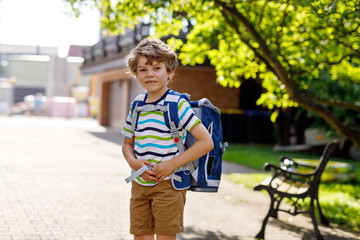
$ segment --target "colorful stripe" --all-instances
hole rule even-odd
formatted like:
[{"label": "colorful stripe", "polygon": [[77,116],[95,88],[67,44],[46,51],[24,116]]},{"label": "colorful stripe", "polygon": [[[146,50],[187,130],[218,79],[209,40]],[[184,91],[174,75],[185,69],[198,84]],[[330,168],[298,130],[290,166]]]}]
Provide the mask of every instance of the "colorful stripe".
[{"label": "colorful stripe", "polygon": [[172,140],[172,137],[163,137],[152,135],[148,135],[144,136],[136,136],[135,139],[138,140],[142,140],[150,138],[159,140],[166,141]]},{"label": "colorful stripe", "polygon": [[146,127],[144,128],[135,130],[137,131],[135,132],[140,132],[138,133],[149,131],[153,131],[161,133],[170,133],[170,130],[164,130],[152,127]]},{"label": "colorful stripe", "polygon": [[186,107],[184,112],[182,114],[179,119],[180,122],[191,108],[189,105],[188,107]]},{"label": "colorful stripe", "polygon": [[[158,123],[158,124],[166,126],[165,122],[160,120],[154,119],[145,119],[147,120],[139,121],[138,122],[138,128],[139,126],[140,125],[148,123]],[[139,118],[140,120],[141,115]]]},{"label": "colorful stripe", "polygon": [[142,117],[147,116],[152,114],[162,116],[164,116],[163,112],[157,112],[151,111],[153,112],[148,112],[140,113],[140,117],[141,115]]},{"label": "colorful stripe", "polygon": [[175,147],[177,147],[177,145],[176,144],[164,145],[163,145],[152,143],[139,144],[138,142],[135,142],[135,146],[140,147],[138,148],[154,147],[154,148],[167,149]]},{"label": "colorful stripe", "polygon": [[192,126],[191,125],[190,131],[191,133],[192,128],[198,123],[200,123],[200,120],[198,118]]},{"label": "colorful stripe", "polygon": [[178,151],[169,152],[165,154],[162,154],[158,152],[154,152],[150,151],[141,152],[134,150],[134,152],[137,156],[142,157],[149,155],[147,156],[151,157],[154,156],[158,157],[162,157],[163,158],[171,156],[175,156]]}]

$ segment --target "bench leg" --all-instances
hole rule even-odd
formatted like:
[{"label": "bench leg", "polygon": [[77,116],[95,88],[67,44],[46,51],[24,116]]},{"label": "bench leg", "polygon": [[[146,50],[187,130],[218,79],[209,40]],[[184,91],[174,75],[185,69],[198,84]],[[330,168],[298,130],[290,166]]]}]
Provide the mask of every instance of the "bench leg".
[{"label": "bench leg", "polygon": [[280,205],[281,202],[283,198],[279,196],[278,195],[275,201],[275,197],[274,200],[274,206],[276,201],[276,205],[276,206],[273,211],[272,210],[271,217],[272,217],[276,219],[278,218],[278,212]]},{"label": "bench leg", "polygon": [[310,213],[312,220],[313,225],[317,240],[323,240],[323,238],[319,231],[316,218],[315,213],[314,204],[314,200],[315,199],[311,198],[310,203]]},{"label": "bench leg", "polygon": [[323,224],[327,226],[329,226],[329,222],[325,216],[324,215],[321,209],[320,204],[318,198],[316,198],[317,207],[319,212],[320,218],[320,222]]},{"label": "bench leg", "polygon": [[264,219],[262,225],[261,229],[258,233],[255,238],[258,239],[265,239],[264,237],[265,233],[265,229],[268,219],[274,210],[274,197],[269,193],[271,201],[270,203],[270,207],[267,214]]}]

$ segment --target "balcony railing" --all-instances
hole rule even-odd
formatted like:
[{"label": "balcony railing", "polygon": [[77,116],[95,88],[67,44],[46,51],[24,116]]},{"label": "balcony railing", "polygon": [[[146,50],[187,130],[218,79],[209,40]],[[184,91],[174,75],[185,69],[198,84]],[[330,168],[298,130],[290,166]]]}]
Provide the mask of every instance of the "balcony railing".
[{"label": "balcony railing", "polygon": [[148,36],[149,36],[150,26],[149,24],[141,24],[132,29],[128,29],[124,34],[120,34],[116,36],[108,37],[102,39],[94,45],[83,49],[83,53],[84,61],[83,66],[91,65],[114,58],[119,58],[127,55],[130,51],[133,48],[143,39]]}]

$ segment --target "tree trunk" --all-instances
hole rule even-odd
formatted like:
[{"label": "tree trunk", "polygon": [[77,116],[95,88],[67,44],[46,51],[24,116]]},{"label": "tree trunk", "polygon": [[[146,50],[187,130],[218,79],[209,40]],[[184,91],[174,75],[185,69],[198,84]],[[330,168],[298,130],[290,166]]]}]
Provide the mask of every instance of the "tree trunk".
[{"label": "tree trunk", "polygon": [[349,140],[358,147],[360,147],[360,132],[353,128],[349,126],[348,126],[342,122],[337,118],[334,115],[331,111],[321,105],[311,102],[310,98],[306,96],[302,95],[300,96],[302,97],[292,96],[291,97],[291,98],[304,108],[313,112],[317,113],[332,126],[333,126],[336,131],[345,138]]}]

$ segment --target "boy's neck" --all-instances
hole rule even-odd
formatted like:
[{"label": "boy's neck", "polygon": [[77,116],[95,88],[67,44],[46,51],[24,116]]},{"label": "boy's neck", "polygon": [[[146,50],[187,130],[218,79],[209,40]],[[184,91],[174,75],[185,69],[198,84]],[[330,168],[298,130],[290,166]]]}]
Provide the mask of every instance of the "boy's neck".
[{"label": "boy's neck", "polygon": [[157,101],[170,89],[168,88],[164,89],[163,91],[154,93],[155,92],[147,92],[147,97],[145,101],[147,103],[152,103]]}]

